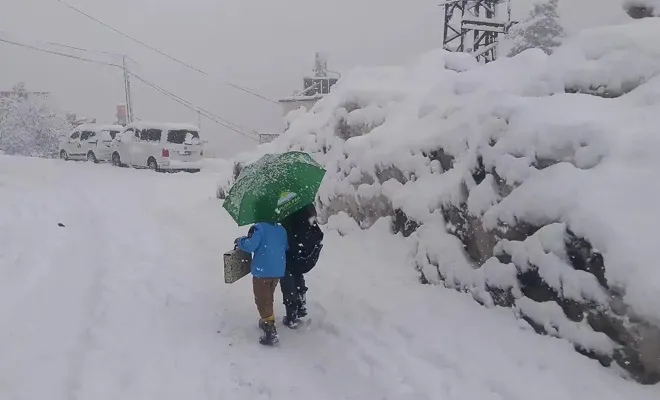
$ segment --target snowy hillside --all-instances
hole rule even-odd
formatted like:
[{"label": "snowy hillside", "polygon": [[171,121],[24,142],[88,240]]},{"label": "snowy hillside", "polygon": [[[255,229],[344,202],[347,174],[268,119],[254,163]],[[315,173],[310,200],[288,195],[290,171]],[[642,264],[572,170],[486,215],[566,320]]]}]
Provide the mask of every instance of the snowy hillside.
[{"label": "snowy hillside", "polygon": [[255,152],[239,157],[238,162],[253,161],[265,152],[299,149],[313,153],[329,170],[318,200],[331,227],[349,231],[354,218],[365,229],[382,216],[391,216],[393,230],[411,237],[410,264],[419,271],[421,281],[467,292],[483,305],[511,307],[517,316],[529,322],[538,332],[569,339],[578,351],[608,365],[618,364],[644,384],[660,381],[660,273],[656,264],[660,256],[656,230],[660,223],[660,185],[654,184],[660,165],[660,112],[660,19],[645,19],[622,25],[590,29],[568,40],[550,57],[535,49],[482,67],[467,55],[435,51],[404,67],[359,69],[345,75],[329,96],[317,104],[311,113],[293,112],[287,133]]}]

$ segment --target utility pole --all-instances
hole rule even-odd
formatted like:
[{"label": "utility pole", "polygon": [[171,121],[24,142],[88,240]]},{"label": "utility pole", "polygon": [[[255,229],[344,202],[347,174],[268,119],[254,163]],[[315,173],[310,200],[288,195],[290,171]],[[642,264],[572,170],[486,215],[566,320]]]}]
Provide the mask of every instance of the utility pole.
[{"label": "utility pole", "polygon": [[201,122],[202,120],[201,115],[201,111],[198,110],[197,112],[198,116],[198,128],[201,134]]},{"label": "utility pole", "polygon": [[132,124],[133,120],[133,112],[131,95],[130,76],[126,64],[126,56],[122,56],[122,65],[124,73],[125,92],[126,100],[126,104],[127,122]]},{"label": "utility pole", "polygon": [[[497,50],[500,35],[508,34],[510,28],[514,23],[511,19],[511,5],[510,0],[447,0],[440,6],[444,7],[445,14],[443,48],[449,51],[470,53],[476,57],[478,61],[491,62],[497,58]],[[501,4],[506,2],[508,20],[501,20],[497,18],[498,10]]]}]

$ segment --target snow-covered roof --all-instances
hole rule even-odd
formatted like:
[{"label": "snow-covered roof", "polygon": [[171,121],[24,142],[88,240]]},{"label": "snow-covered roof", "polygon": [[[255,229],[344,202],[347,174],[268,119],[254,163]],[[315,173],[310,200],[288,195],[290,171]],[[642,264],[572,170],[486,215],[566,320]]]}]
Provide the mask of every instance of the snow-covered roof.
[{"label": "snow-covered roof", "polygon": [[120,131],[124,130],[124,127],[120,125],[98,124],[83,124],[76,127],[75,130],[80,131],[92,131],[96,132],[105,131]]},{"label": "snow-covered roof", "polygon": [[130,128],[141,129],[159,129],[163,131],[180,130],[184,130],[197,131],[200,129],[195,125],[183,123],[170,123],[158,122],[142,121],[138,121],[127,125],[126,129]]},{"label": "snow-covered roof", "polygon": [[295,102],[312,101],[316,101],[321,99],[326,95],[320,94],[316,95],[308,96],[294,96],[280,99],[279,102],[285,103],[288,102]]}]

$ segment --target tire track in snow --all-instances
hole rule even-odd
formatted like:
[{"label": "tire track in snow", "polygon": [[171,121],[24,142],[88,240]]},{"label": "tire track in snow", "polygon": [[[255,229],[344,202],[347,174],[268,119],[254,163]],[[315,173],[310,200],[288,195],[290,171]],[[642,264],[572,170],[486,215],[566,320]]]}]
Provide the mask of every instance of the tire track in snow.
[{"label": "tire track in snow", "polygon": [[[92,245],[90,232],[80,231],[80,213],[85,214],[86,204],[70,192],[61,188],[52,181],[46,184],[42,175],[38,180],[24,179],[18,187],[3,187],[15,200],[12,204],[11,215],[4,221],[11,225],[14,251],[19,255],[11,260],[13,265],[2,262],[3,270],[14,268],[21,272],[8,291],[3,291],[3,307],[6,311],[0,314],[0,322],[5,328],[0,334],[0,348],[4,348],[3,355],[4,363],[0,362],[0,373],[6,368],[11,368],[12,384],[9,391],[18,397],[35,398],[43,397],[69,399],[73,398],[68,382],[75,378],[75,366],[86,323],[79,312],[87,304],[94,304],[88,284],[95,281],[95,270],[76,262],[73,256]],[[18,383],[28,379],[22,366],[27,360],[44,358],[44,362],[36,363],[31,372],[41,384],[21,388]],[[61,228],[56,225],[63,218],[72,223],[66,228]],[[24,392],[42,394],[28,395]],[[72,281],[69,276],[77,278]]]},{"label": "tire track in snow", "polygon": [[[107,193],[97,193],[124,213],[109,221],[105,232],[122,232],[113,238],[113,245],[119,250],[109,255],[116,265],[108,265],[104,279],[106,297],[101,300],[102,317],[93,322],[92,346],[82,351],[82,377],[75,378],[81,388],[76,390],[80,399],[153,398],[217,398],[218,393],[232,394],[236,384],[226,382],[229,373],[228,366],[222,364],[223,352],[216,349],[218,336],[215,332],[212,303],[217,285],[209,284],[209,276],[197,270],[199,258],[185,259],[192,253],[180,250],[189,246],[188,242],[175,227],[167,223],[167,215],[157,216],[150,212],[159,201],[159,193],[144,195],[154,185],[160,184],[161,176],[139,172],[124,179],[122,191],[111,196]],[[142,196],[125,196],[136,188],[132,185],[139,185]],[[218,383],[226,388],[218,389]]]},{"label": "tire track in snow", "polygon": [[91,207],[95,200],[87,195],[88,191],[80,191],[81,203],[85,205],[77,209],[79,212],[84,209],[85,218],[93,229],[86,233],[90,239],[89,246],[85,246],[85,266],[91,267],[90,283],[85,296],[86,302],[82,317],[83,326],[69,362],[66,399],[77,400],[82,400],[86,398],[80,395],[83,383],[83,374],[85,367],[87,355],[94,344],[94,330],[100,315],[100,308],[104,294],[103,282],[108,266],[109,255],[102,243],[107,243],[112,238],[104,228],[104,218],[100,215],[98,207]]}]

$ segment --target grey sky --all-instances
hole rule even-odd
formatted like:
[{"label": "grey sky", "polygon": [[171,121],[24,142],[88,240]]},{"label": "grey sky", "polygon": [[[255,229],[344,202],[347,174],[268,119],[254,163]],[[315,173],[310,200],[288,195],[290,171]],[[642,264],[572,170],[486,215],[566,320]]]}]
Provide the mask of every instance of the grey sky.
[{"label": "grey sky", "polygon": [[[0,0],[0,30],[16,39],[52,41],[93,49],[126,53],[140,63],[131,67],[135,72],[192,102],[249,130],[278,131],[282,129],[280,107],[225,86],[221,81],[232,81],[273,99],[289,95],[300,87],[302,75],[311,71],[314,51],[321,51],[328,55],[330,69],[342,71],[358,66],[398,64],[406,63],[421,53],[441,45],[442,13],[438,0],[95,0],[66,0],[123,31],[198,67],[212,76],[204,77],[156,54],[77,14],[54,0]],[[122,76],[119,70],[32,52],[0,43],[0,89],[24,80],[30,90],[50,91],[62,110],[75,112],[81,116],[96,116],[100,121],[109,122],[114,118],[115,105],[124,101]],[[562,17],[569,32],[582,27],[623,20],[623,15],[618,5],[621,0],[560,0]],[[133,81],[135,113],[140,119],[196,123],[197,115],[140,83]],[[207,120],[202,120],[203,135],[226,155],[248,148],[252,142]],[[532,0],[513,0],[515,17],[527,14]],[[107,56],[77,54],[109,61],[117,61]],[[593,14],[589,8],[600,3],[602,7]]]}]

